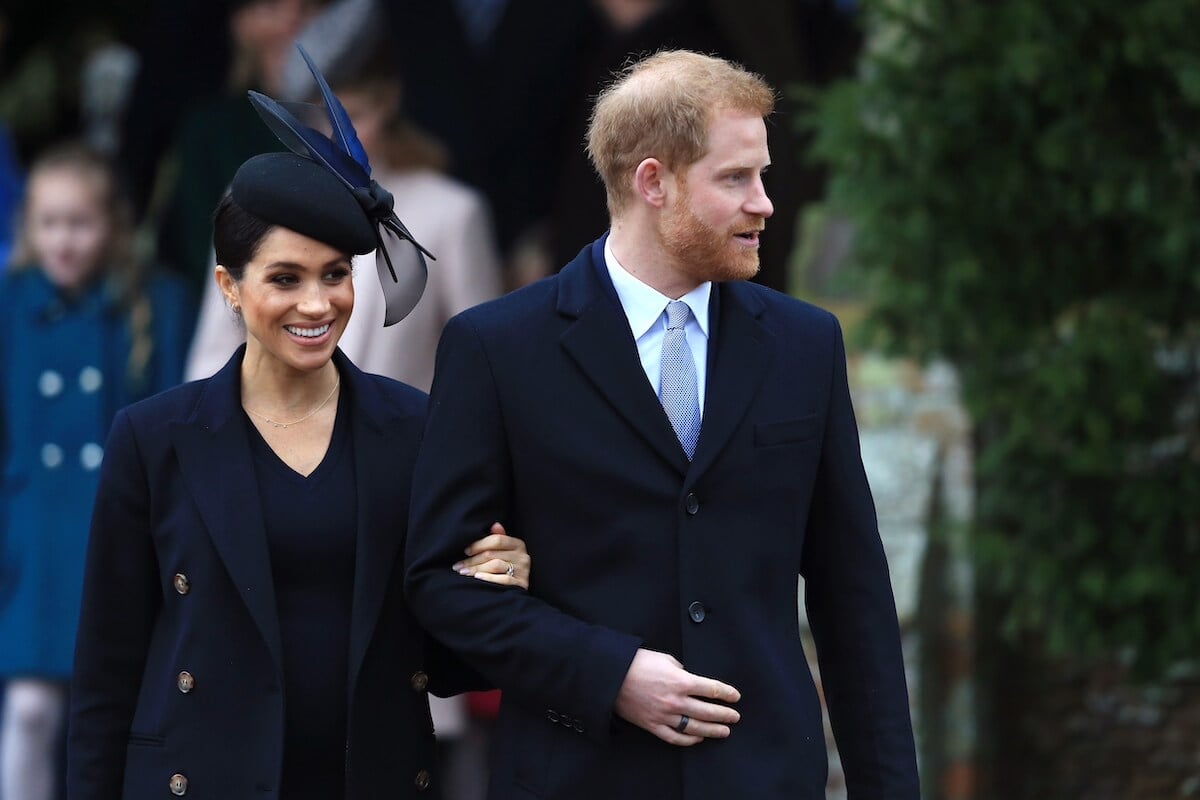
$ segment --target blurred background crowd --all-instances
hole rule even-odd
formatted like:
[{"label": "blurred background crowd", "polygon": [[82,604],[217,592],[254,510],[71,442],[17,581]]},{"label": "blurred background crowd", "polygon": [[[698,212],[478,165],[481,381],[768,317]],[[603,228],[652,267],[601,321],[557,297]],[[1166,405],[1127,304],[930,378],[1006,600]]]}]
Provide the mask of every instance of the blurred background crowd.
[{"label": "blurred background crowd", "polygon": [[[40,800],[39,774],[55,781],[90,497],[110,416],[121,404],[221,367],[242,335],[213,288],[210,214],[242,160],[280,147],[244,99],[247,88],[302,102],[316,90],[293,45],[302,41],[345,104],[400,218],[435,255],[428,292],[415,314],[385,332],[369,263],[344,348],[359,366],[428,389],[440,327],[453,313],[551,273],[607,228],[604,194],[581,146],[593,96],[629,57],[675,46],[724,55],[764,75],[782,96],[769,130],[773,166],[765,181],[777,209],[762,243],[762,283],[832,308],[851,332],[851,383],[900,611],[927,798],[1200,798],[1200,462],[1200,0],[961,3],[943,0],[127,0],[22,2],[0,11],[0,401],[0,681],[7,681],[0,734],[0,800]],[[484,693],[437,705],[451,800],[482,797],[487,727],[498,698]],[[840,796],[836,751],[831,748],[830,797]]]}]

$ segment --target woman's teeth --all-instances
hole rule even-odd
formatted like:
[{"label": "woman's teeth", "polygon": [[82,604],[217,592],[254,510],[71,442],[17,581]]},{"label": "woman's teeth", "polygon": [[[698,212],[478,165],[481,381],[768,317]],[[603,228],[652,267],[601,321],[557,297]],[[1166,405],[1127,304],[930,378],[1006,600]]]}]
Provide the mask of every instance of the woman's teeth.
[{"label": "woman's teeth", "polygon": [[285,330],[294,335],[306,338],[315,338],[320,336],[329,330],[331,325],[327,324],[316,328],[304,328],[292,326],[285,326]]}]

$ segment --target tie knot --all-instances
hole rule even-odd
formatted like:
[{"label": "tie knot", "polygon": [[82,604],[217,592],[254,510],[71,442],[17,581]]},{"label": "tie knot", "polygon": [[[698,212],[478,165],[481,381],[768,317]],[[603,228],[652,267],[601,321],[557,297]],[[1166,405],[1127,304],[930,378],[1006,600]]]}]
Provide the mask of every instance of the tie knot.
[{"label": "tie knot", "polygon": [[668,303],[666,309],[668,329],[680,329],[684,328],[691,314],[690,308],[685,302],[676,300]]}]

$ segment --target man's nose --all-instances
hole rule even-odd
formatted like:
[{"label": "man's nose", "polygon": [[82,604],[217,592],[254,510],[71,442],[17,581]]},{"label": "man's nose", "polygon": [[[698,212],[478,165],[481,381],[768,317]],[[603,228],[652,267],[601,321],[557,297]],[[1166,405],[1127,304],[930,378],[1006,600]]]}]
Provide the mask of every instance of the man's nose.
[{"label": "man's nose", "polygon": [[747,201],[744,210],[748,213],[765,218],[769,218],[773,215],[774,209],[773,205],[760,178],[756,180],[753,193]]}]

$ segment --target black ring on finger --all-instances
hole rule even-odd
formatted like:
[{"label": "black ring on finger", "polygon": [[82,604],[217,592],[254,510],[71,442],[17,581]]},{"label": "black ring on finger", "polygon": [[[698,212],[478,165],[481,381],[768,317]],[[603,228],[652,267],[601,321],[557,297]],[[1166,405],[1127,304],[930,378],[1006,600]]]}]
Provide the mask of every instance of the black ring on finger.
[{"label": "black ring on finger", "polygon": [[675,726],[674,730],[680,734],[684,733],[687,727],[690,722],[690,718],[686,715],[681,715],[679,723]]}]

